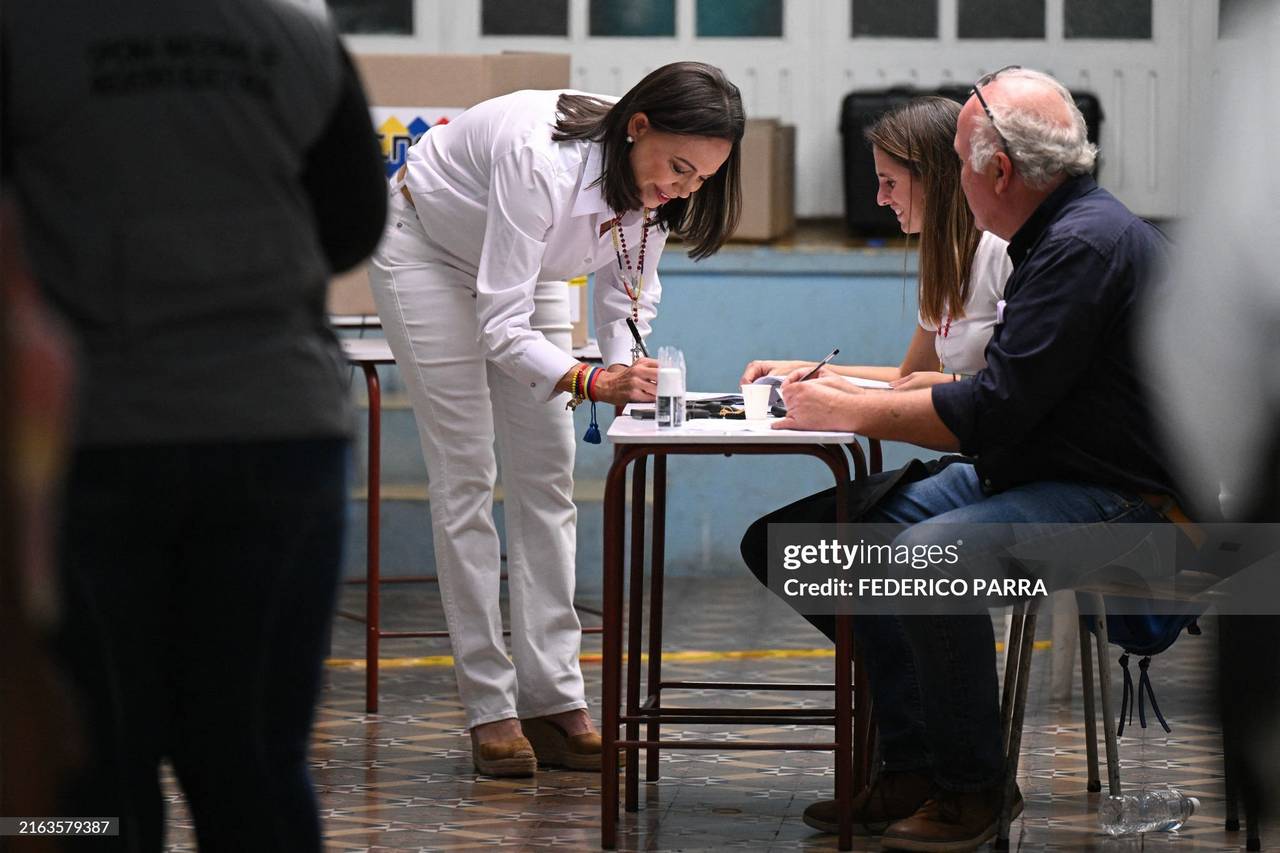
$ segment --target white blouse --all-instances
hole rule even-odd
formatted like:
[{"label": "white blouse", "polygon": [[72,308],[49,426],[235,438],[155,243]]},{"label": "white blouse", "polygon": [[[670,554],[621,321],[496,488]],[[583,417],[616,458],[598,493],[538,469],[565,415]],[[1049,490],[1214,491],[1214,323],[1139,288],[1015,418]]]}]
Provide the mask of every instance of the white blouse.
[{"label": "white blouse", "polygon": [[[606,364],[630,364],[633,340],[625,320],[632,313],[609,229],[600,230],[614,215],[595,182],[601,174],[603,147],[598,142],[551,140],[558,98],[568,90],[540,91],[526,90],[495,98],[475,106],[447,124],[435,127],[408,150],[406,183],[436,259],[474,277],[481,345],[488,359],[546,400],[555,395],[554,385],[577,361],[530,327],[536,283],[596,273],[593,302],[597,336]],[[654,225],[648,232],[637,326],[646,337],[660,297],[660,284],[656,271],[667,236]],[[633,270],[638,264],[642,236],[641,211],[627,211],[620,223]]]},{"label": "white blouse", "polygon": [[942,369],[946,372],[970,375],[986,368],[985,349],[992,335],[997,318],[997,303],[1002,300],[1006,282],[1012,271],[1012,264],[1007,253],[1007,242],[991,233],[984,232],[975,251],[970,274],[970,294],[965,306],[964,317],[953,321],[949,316],[943,316],[941,327],[927,323],[923,317],[919,318],[919,325],[927,331],[935,333],[935,347]]}]

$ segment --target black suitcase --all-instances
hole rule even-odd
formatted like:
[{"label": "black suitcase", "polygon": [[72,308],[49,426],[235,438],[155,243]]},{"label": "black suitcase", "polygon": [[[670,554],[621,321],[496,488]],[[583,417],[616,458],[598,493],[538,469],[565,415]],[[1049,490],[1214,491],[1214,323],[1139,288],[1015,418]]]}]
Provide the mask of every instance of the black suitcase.
[{"label": "black suitcase", "polygon": [[[1100,139],[1100,128],[1104,118],[1103,112],[1100,101],[1094,94],[1086,92],[1071,92],[1073,97],[1085,120],[1087,128],[1087,136],[1089,141],[1097,145]],[[1096,179],[1100,172],[1103,158],[1100,151],[1093,170],[1093,175]]]},{"label": "black suitcase", "polygon": [[[863,136],[864,131],[887,111],[915,97],[934,94],[964,103],[973,91],[967,86],[946,86],[933,91],[899,87],[882,90],[852,92],[843,99],[840,126],[842,149],[846,225],[850,234],[857,236],[888,236],[901,233],[896,218],[889,209],[876,205],[878,184],[870,145]],[[1072,92],[1073,96],[1086,121],[1088,139],[1097,144],[1104,115],[1098,98],[1090,92]],[[1099,175],[1102,159],[1100,155],[1094,169],[1094,176]]]}]

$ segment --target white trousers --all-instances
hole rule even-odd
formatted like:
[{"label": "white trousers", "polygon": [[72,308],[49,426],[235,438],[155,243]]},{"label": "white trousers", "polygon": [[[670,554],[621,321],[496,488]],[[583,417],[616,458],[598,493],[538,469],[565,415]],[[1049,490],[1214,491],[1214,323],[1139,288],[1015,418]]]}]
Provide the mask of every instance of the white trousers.
[{"label": "white trousers", "polygon": [[[454,655],[459,692],[471,726],[514,717],[535,717],[586,707],[579,661],[581,626],[574,608],[576,507],[572,499],[574,448],[573,421],[561,398],[546,403],[485,359],[479,350],[474,278],[448,264],[427,238],[413,209],[397,191],[391,197],[387,232],[370,265],[371,286],[387,339],[410,393],[427,468],[437,573]],[[564,282],[538,284],[531,325],[567,352],[571,348],[568,294]],[[496,478],[495,441],[503,476],[511,637],[511,657],[503,642],[500,606],[500,544],[492,513]]]}]

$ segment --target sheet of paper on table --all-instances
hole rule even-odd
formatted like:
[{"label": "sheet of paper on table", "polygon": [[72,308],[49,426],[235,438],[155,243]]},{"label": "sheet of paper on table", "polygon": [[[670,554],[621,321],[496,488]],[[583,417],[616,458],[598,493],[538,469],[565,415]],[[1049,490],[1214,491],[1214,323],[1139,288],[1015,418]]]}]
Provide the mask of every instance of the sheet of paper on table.
[{"label": "sheet of paper on table", "polygon": [[844,379],[852,384],[862,388],[888,390],[891,389],[890,383],[885,381],[847,376],[843,376]]}]

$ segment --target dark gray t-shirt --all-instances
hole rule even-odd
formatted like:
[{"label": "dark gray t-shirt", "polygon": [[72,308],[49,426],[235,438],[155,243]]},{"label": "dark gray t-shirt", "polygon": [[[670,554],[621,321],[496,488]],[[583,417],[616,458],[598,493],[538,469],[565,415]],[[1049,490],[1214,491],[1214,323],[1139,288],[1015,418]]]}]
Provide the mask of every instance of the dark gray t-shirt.
[{"label": "dark gray t-shirt", "polygon": [[351,265],[372,249],[382,225],[385,190],[364,99],[339,42],[322,15],[282,0],[77,0],[73,2],[9,4],[4,13],[6,170],[22,209],[29,262],[46,298],[69,319],[80,348],[77,442],[80,446],[345,436],[351,424],[340,351],[324,317],[324,295],[330,266]]}]

